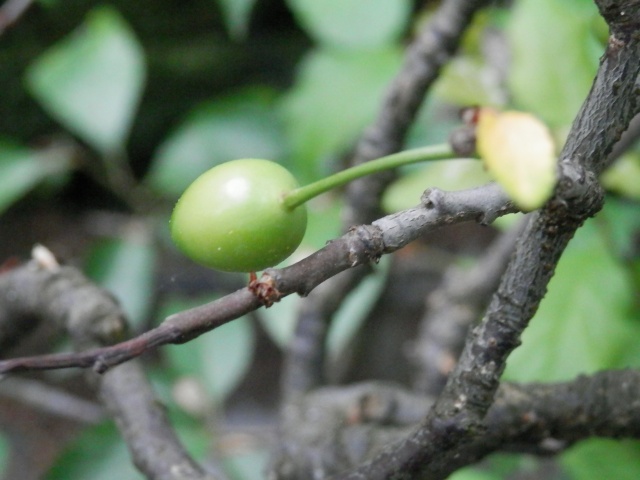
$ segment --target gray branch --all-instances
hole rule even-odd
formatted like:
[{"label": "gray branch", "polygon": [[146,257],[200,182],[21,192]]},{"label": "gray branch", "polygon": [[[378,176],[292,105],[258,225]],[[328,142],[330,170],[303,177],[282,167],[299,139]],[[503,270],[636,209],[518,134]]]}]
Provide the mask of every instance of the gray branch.
[{"label": "gray branch", "polygon": [[[490,2],[484,0],[445,0],[408,48],[403,65],[391,84],[385,97],[378,115],[374,122],[364,132],[357,145],[352,163],[357,164],[399,151],[430,87],[438,77],[442,68],[453,56],[457,50],[463,34],[478,11]],[[393,177],[393,173],[368,176],[353,182],[348,186],[347,197],[348,201],[344,217],[346,226],[369,223],[380,216],[379,199]]]},{"label": "gray branch", "polygon": [[[489,184],[483,187],[457,192],[445,192],[434,188],[424,193],[422,205],[380,219],[372,224],[355,227],[349,232],[308,257],[291,266],[281,269],[266,269],[257,287],[270,292],[269,303],[295,292],[305,297],[319,284],[345,270],[377,261],[382,255],[396,251],[430,230],[443,226],[465,221],[489,222],[499,216],[518,211],[498,185]],[[77,353],[64,353],[0,360],[0,373],[15,371],[53,369],[73,367],[90,368],[102,373],[114,366],[132,359],[153,348],[163,345],[184,343],[262,306],[265,301],[255,290],[247,287],[207,304],[172,315],[157,327],[129,340],[114,345],[91,349]],[[69,282],[62,273],[45,275],[27,265],[0,275],[0,292],[17,291],[14,283],[20,281],[20,296],[12,296],[0,304],[0,319],[4,314],[2,310],[16,311],[19,305],[35,301],[28,296],[34,287],[33,282]],[[59,297],[38,295],[34,312],[46,312],[62,303],[71,319],[82,319],[90,305],[86,291],[89,287],[74,282],[77,293],[59,291]],[[122,319],[114,316],[101,303],[90,312],[105,321],[95,321],[90,328],[98,338],[112,339],[116,335],[123,335]],[[57,314],[64,321],[64,311]],[[61,273],[69,270],[62,266]]]},{"label": "gray branch", "polygon": [[[481,433],[468,444],[460,455],[450,459],[453,470],[475,463],[491,453],[501,451],[547,455],[559,453],[578,441],[592,437],[613,438],[640,438],[640,373],[637,369],[601,372],[588,376],[581,376],[571,381],[552,384],[525,384],[503,383],[496,392],[495,399],[481,425]],[[303,478],[322,479],[357,466],[371,458],[386,445],[407,438],[433,406],[435,398],[407,391],[397,386],[378,382],[371,382],[344,387],[324,387],[296,400],[285,412],[283,422],[284,440],[271,465],[269,479],[290,480]]]},{"label": "gray branch", "polygon": [[466,446],[482,435],[484,418],[494,399],[508,356],[519,343],[521,335],[536,311],[559,259],[574,233],[588,217],[594,214],[602,207],[603,195],[595,176],[607,166],[613,147],[638,111],[638,78],[640,71],[640,41],[636,33],[640,25],[640,4],[636,2],[603,2],[597,2],[610,26],[612,34],[590,93],[577,116],[560,157],[559,178],[554,198],[541,210],[533,214],[481,323],[471,331],[460,359],[443,392],[418,429],[403,440],[382,450],[376,458],[352,472],[335,478],[361,479],[385,479],[398,475],[438,479],[446,477],[457,468],[454,460],[464,453]]},{"label": "gray branch", "polygon": [[[359,164],[400,150],[428,90],[438,76],[441,69],[452,57],[457,49],[463,34],[477,11],[489,2],[485,0],[445,0],[408,48],[403,65],[389,87],[376,119],[365,131],[358,142],[351,163]],[[324,352],[326,336],[332,316],[348,294],[371,271],[367,269],[357,269],[346,272],[312,293],[300,313],[293,341],[286,356],[282,385],[284,396],[302,393],[323,383]],[[379,202],[384,189],[394,177],[394,173],[389,172],[366,177],[350,184],[347,193],[347,202],[343,215],[343,224],[347,229],[354,225],[367,224],[380,217]]]},{"label": "gray branch", "polygon": [[417,339],[411,348],[410,358],[415,367],[414,380],[414,389],[429,395],[435,395],[441,392],[450,373],[454,368],[464,345],[467,332],[471,325],[481,317],[498,285],[520,234],[526,222],[526,217],[519,225],[502,234],[489,248],[471,269],[453,265],[445,274],[442,284],[428,295],[425,316],[421,321]]},{"label": "gray branch", "polygon": [[[52,256],[45,262],[37,258],[26,264],[0,275],[0,318],[20,323],[26,318],[34,324],[44,321],[56,322],[59,327],[67,330],[76,348],[86,349],[122,338],[127,328],[125,317],[119,305],[109,293],[93,284],[74,268],[58,266]],[[214,480],[213,476],[206,473],[187,453],[170,425],[164,409],[156,397],[140,363],[135,361],[114,369],[103,376],[87,371],[88,378],[103,404],[113,417],[130,451],[135,464],[149,479],[164,480]]]}]

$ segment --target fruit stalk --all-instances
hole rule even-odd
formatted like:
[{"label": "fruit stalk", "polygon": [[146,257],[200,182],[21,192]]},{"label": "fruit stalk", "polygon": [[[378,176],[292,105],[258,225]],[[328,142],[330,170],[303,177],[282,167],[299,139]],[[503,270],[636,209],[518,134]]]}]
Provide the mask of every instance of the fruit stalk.
[{"label": "fruit stalk", "polygon": [[346,169],[307,185],[295,189],[285,194],[282,200],[283,206],[290,211],[303,204],[313,198],[334,188],[341,186],[364,176],[411,164],[434,160],[442,160],[457,157],[448,144],[441,144],[407,150],[386,156]]}]

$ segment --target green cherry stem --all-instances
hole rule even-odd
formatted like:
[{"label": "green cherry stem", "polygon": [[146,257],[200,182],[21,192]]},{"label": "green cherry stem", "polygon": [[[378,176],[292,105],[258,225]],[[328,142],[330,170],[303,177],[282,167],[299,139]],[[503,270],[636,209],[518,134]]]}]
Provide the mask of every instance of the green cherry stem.
[{"label": "green cherry stem", "polygon": [[388,170],[398,167],[425,161],[450,159],[459,157],[448,144],[440,144],[412,149],[389,155],[354,166],[312,183],[292,190],[283,196],[282,203],[287,210],[291,211],[313,198],[332,189],[343,185],[363,176]]}]

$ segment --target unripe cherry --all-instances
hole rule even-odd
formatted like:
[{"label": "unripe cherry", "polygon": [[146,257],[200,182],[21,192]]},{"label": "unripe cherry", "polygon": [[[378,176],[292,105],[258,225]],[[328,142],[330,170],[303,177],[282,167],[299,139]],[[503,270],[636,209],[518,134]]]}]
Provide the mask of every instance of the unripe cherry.
[{"label": "unripe cherry", "polygon": [[456,157],[448,145],[440,145],[412,149],[383,157],[344,170],[300,188],[295,179],[288,170],[273,161],[258,159],[242,159],[230,161],[212,168],[196,179],[187,189],[177,203],[172,214],[170,230],[173,240],[182,251],[194,261],[217,270],[239,272],[252,272],[276,265],[293,253],[304,238],[307,222],[306,202],[320,194],[363,176],[413,163]]},{"label": "unripe cherry", "polygon": [[274,162],[260,159],[240,159],[221,164],[205,172],[190,185],[176,204],[171,220],[171,234],[175,243],[185,254],[198,263],[221,271],[252,272],[276,265],[293,253],[302,241],[307,226],[307,213],[304,205],[288,209],[283,203],[284,195],[298,187],[296,180],[287,169]]}]

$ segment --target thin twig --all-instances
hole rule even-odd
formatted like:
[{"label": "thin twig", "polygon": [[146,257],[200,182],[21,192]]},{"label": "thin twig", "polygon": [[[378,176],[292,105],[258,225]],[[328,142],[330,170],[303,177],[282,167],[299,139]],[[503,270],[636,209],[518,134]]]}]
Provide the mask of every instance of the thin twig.
[{"label": "thin twig", "polygon": [[105,410],[95,402],[81,398],[57,387],[45,383],[41,381],[21,378],[5,378],[0,384],[0,396],[18,401],[23,404],[48,413],[75,421],[91,424],[95,424],[105,419]]},{"label": "thin twig", "polygon": [[[370,225],[355,227],[349,232],[308,257],[293,265],[282,269],[267,269],[259,282],[268,287],[276,299],[294,293],[306,296],[319,284],[345,270],[377,260],[381,255],[398,250],[429,230],[457,222],[474,221],[489,223],[499,216],[516,211],[515,207],[500,187],[495,184],[458,192],[445,192],[434,188],[424,193],[422,205],[380,219]],[[184,343],[262,306],[264,301],[249,288],[244,288],[213,302],[170,316],[159,326],[139,336],[117,344],[77,353],[65,353],[0,360],[0,373],[15,371],[53,369],[73,367],[92,368],[100,374],[114,366],[136,357],[153,348],[172,343]],[[77,281],[69,282],[79,274],[68,267],[62,267],[53,273],[28,265],[0,275],[0,292],[16,291],[12,283],[19,279],[23,287],[19,295],[0,303],[0,308],[7,308],[32,301],[26,276],[33,275],[39,279],[38,289],[44,285],[55,293],[61,289],[60,284],[72,283],[73,289],[69,292],[60,292],[58,296],[65,301],[53,302],[53,307],[74,305],[76,309],[95,309],[87,289]],[[41,294],[33,308],[41,309],[38,314],[51,307],[47,294]],[[122,320],[110,313],[101,315],[109,319],[107,330],[121,331],[123,327],[115,328]],[[77,316],[73,311],[56,311],[58,316],[70,315]],[[98,321],[94,327],[99,333],[104,329]]]},{"label": "thin twig", "polygon": [[[463,34],[470,24],[475,14],[489,3],[487,0],[445,0],[434,13],[430,20],[408,47],[402,67],[390,85],[376,119],[364,132],[356,147],[352,163],[358,164],[396,152],[400,150],[428,91],[438,77],[443,66],[447,64],[458,49]],[[387,174],[368,176],[353,182],[348,186],[347,195],[348,201],[344,215],[344,224],[348,226],[367,223],[380,216],[379,203],[382,193],[394,177]]]}]

